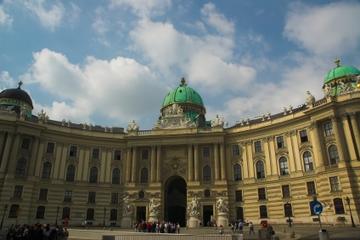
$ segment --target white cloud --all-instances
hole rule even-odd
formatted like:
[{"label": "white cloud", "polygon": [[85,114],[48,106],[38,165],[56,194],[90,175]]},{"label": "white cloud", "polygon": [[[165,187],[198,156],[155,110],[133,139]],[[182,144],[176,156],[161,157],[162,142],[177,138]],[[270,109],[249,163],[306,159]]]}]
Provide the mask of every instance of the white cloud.
[{"label": "white cloud", "polygon": [[6,13],[3,7],[3,6],[0,5],[0,27],[3,26],[11,26],[13,21],[13,19],[10,15]]},{"label": "white cloud", "polygon": [[64,17],[65,13],[65,9],[61,2],[57,2],[57,1],[52,4],[47,4],[46,0],[27,0],[24,2],[24,6],[34,14],[39,20],[42,25],[52,31],[54,31],[61,23]]},{"label": "white cloud", "polygon": [[169,8],[171,5],[171,0],[111,0],[111,2],[110,6],[113,7],[127,7],[131,9],[134,13],[140,17],[150,17],[155,15],[159,15],[163,14],[165,10]]},{"label": "white cloud", "polygon": [[5,71],[1,71],[0,74],[0,91],[4,89],[14,87],[15,83],[15,82],[11,76],[10,76],[9,72]]},{"label": "white cloud", "polygon": [[360,21],[360,2],[338,2],[319,6],[309,6],[301,4],[297,4],[293,5],[288,14],[284,31],[284,35],[304,48],[315,54],[328,55],[338,55],[351,52],[360,45],[360,28],[357,26]]},{"label": "white cloud", "polygon": [[232,35],[235,31],[235,27],[233,22],[229,21],[224,15],[218,12],[214,4],[212,3],[206,3],[201,10],[201,12],[206,23],[213,27],[214,28],[219,32],[224,34],[228,34]]},{"label": "white cloud", "polygon": [[41,105],[49,112],[50,117],[60,120],[64,118],[70,118],[71,120],[86,121],[93,119],[94,115],[101,118],[102,117],[116,123],[126,124],[131,119],[138,119],[149,114],[153,114],[159,110],[162,96],[166,91],[162,85],[148,67],[142,65],[132,59],[119,57],[108,60],[103,60],[92,57],[88,57],[84,65],[80,66],[69,62],[67,58],[63,54],[52,51],[48,49],[44,49],[34,54],[34,61],[27,74],[24,78],[26,81],[39,84],[41,88],[64,99],[65,101],[54,101],[51,106]]}]

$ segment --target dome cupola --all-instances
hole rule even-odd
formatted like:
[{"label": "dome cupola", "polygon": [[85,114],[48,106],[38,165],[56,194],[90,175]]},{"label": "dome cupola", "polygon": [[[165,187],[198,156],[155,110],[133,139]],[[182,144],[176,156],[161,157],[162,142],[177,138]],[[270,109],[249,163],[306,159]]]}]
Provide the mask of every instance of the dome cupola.
[{"label": "dome cupola", "polygon": [[17,88],[14,88],[6,89],[0,92],[0,107],[3,108],[13,110],[19,113],[22,111],[28,116],[31,116],[31,113],[33,109],[33,104],[31,98],[27,92],[21,89],[22,82],[20,81]]}]

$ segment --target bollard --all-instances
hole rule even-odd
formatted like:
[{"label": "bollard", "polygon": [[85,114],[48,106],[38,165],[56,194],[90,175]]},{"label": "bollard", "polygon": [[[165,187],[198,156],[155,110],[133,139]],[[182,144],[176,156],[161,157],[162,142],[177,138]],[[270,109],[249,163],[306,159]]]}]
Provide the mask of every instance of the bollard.
[{"label": "bollard", "polygon": [[325,229],[321,229],[319,232],[319,240],[329,240],[329,236],[327,231]]}]

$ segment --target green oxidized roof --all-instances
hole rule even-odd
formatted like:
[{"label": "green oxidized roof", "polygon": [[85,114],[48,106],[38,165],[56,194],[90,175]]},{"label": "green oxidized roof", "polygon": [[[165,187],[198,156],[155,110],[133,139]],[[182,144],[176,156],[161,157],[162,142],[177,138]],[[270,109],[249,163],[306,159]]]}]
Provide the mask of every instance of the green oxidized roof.
[{"label": "green oxidized roof", "polygon": [[338,60],[337,60],[334,62],[338,65],[336,67],[330,70],[327,74],[324,79],[324,83],[327,83],[335,79],[342,77],[353,75],[360,75],[360,70],[352,66],[350,66],[340,65],[340,61]]},{"label": "green oxidized roof", "polygon": [[180,85],[176,88],[175,89],[170,91],[165,97],[162,106],[163,107],[170,105],[174,103],[190,103],[203,106],[203,102],[201,97],[195,90],[188,86],[187,85],[184,78],[183,78]]}]

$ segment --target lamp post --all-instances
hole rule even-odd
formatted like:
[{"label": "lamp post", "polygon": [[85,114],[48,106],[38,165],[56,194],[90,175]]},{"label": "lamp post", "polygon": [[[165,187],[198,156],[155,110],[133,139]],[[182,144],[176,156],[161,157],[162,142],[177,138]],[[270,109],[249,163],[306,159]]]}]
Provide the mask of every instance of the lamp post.
[{"label": "lamp post", "polygon": [[59,208],[61,207],[57,206],[56,217],[55,221],[55,225],[57,225],[58,221]]},{"label": "lamp post", "polygon": [[350,202],[350,198],[347,196],[345,199],[348,205],[351,219],[352,227],[356,227],[355,223],[354,222],[351,209]]},{"label": "lamp post", "polygon": [[0,231],[2,229],[5,216],[7,208],[8,208],[8,206],[6,203],[4,206],[4,209],[1,221],[0,226]]}]

